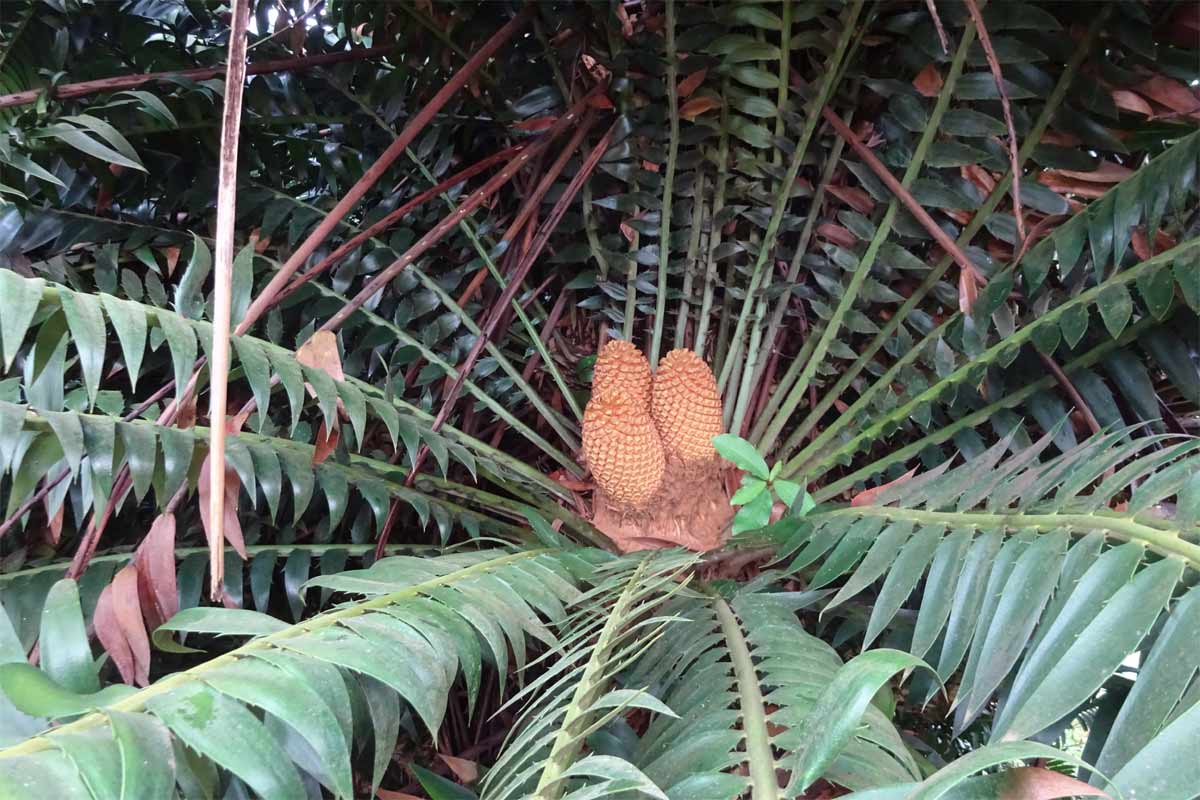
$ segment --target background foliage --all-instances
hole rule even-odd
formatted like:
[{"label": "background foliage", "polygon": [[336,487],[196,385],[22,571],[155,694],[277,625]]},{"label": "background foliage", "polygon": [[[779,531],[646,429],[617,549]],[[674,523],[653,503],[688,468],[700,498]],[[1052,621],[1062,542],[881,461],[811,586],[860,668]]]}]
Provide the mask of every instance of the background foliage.
[{"label": "background foliage", "polygon": [[[13,0],[0,7],[0,490],[0,792],[15,797],[405,797],[918,797],[1199,796],[1200,548],[1200,131],[1199,12],[1191,2],[604,2],[535,4],[254,0],[241,128],[233,312],[224,595],[207,597],[207,358],[212,348],[213,240],[229,4],[175,0]],[[772,487],[743,509],[728,548],[702,556],[672,550],[616,556],[588,521],[586,468],[577,455],[594,351],[608,337],[633,339],[655,363],[673,347],[692,348],[715,367],[734,464]]]}]

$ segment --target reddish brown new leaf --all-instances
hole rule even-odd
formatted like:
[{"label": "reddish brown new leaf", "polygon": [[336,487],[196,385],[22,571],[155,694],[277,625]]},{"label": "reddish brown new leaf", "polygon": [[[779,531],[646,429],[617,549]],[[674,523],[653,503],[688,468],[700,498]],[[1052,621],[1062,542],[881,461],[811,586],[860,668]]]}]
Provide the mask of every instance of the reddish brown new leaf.
[{"label": "reddish brown new leaf", "polygon": [[1200,97],[1180,81],[1160,75],[1154,75],[1135,88],[1139,94],[1174,111],[1184,115],[1193,116],[1200,116]]},{"label": "reddish brown new leaf", "polygon": [[851,501],[851,506],[855,507],[872,505],[877,497],[886,490],[899,485],[911,479],[917,473],[917,469],[915,466],[913,469],[893,480],[885,484],[865,490],[855,495]]},{"label": "reddish brown new leaf", "polygon": [[169,246],[162,249],[165,256],[166,267],[168,276],[172,276],[179,259],[181,252],[181,248],[177,246]]},{"label": "reddish brown new leaf", "polygon": [[134,561],[138,575],[138,585],[143,615],[149,628],[155,629],[178,612],[178,602],[175,560],[174,556],[176,525],[174,514],[165,513],[157,517],[153,523],[148,534],[137,549]]},{"label": "reddish brown new leaf", "polygon": [[1079,171],[1060,169],[1050,173],[1090,182],[1107,183],[1117,183],[1134,174],[1134,169],[1106,160],[1102,160],[1094,171]]},{"label": "reddish brown new leaf", "polygon": [[297,350],[296,358],[302,365],[321,370],[327,373],[333,380],[341,381],[345,379],[338,350],[336,335],[331,331],[325,330],[316,332]]},{"label": "reddish brown new leaf", "polygon": [[959,282],[959,310],[964,314],[969,313],[974,304],[978,294],[978,282],[975,273],[969,269],[960,269]]},{"label": "reddish brown new leaf", "polygon": [[1082,197],[1095,198],[1103,196],[1107,191],[1109,187],[1105,184],[1068,178],[1048,170],[1039,176],[1038,182],[1050,189],[1061,194],[1070,194]]},{"label": "reddish brown new leaf", "polygon": [[1150,105],[1138,95],[1131,91],[1120,89],[1115,89],[1111,91],[1111,96],[1115,105],[1120,109],[1145,116],[1153,116],[1153,111]]},{"label": "reddish brown new leaf", "polygon": [[818,225],[816,231],[818,235],[844,248],[849,248],[853,247],[857,244],[858,240],[849,230],[839,225],[826,222]]},{"label": "reddish brown new leaf", "polygon": [[129,644],[116,617],[113,599],[113,587],[111,583],[100,592],[93,616],[93,623],[97,638],[119,670],[123,680],[131,683],[135,675],[134,658]]},{"label": "reddish brown new leaf", "polygon": [[721,107],[722,103],[718,98],[707,96],[703,96],[689,100],[679,108],[679,115],[683,118],[691,120],[704,113]]},{"label": "reddish brown new leaf", "polygon": [[940,93],[943,83],[942,76],[934,63],[930,63],[920,71],[912,83],[914,87],[922,96],[929,97],[936,97]]},{"label": "reddish brown new leaf", "polygon": [[685,99],[695,91],[703,82],[707,74],[707,69],[702,69],[688,75],[679,82],[677,88],[677,94],[680,99]]},{"label": "reddish brown new leaf", "polygon": [[45,533],[45,539],[52,546],[57,546],[60,540],[63,524],[65,507],[65,503],[61,503],[55,513],[49,514],[50,500],[50,494],[43,498],[43,503],[47,511],[48,517]]},{"label": "reddish brown new leaf", "polygon": [[1153,244],[1150,243],[1145,227],[1139,227],[1132,230],[1131,247],[1139,259],[1144,261],[1150,258],[1156,253],[1160,253],[1175,246],[1177,242],[1173,237],[1161,230],[1157,232]]},{"label": "reddish brown new leaf", "polygon": [[462,784],[469,785],[478,780],[479,774],[478,766],[476,762],[466,759],[445,755],[439,753],[438,757],[447,765]]},{"label": "reddish brown new leaf", "polygon": [[336,448],[340,437],[340,427],[336,422],[331,430],[326,430],[325,421],[321,421],[317,435],[312,460],[313,467],[322,464]]},{"label": "reddish brown new leaf", "polygon": [[112,657],[125,681],[141,686],[148,686],[150,657],[149,640],[143,621],[138,591],[138,572],[135,564],[130,564],[117,572],[111,584],[102,590],[94,617],[94,623],[98,639]]}]

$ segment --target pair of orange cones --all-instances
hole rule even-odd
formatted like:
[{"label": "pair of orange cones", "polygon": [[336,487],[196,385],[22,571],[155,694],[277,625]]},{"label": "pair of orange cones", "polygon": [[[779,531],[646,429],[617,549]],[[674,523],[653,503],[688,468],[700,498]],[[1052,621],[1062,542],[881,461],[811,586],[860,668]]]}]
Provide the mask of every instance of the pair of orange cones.
[{"label": "pair of orange cones", "polygon": [[612,340],[602,348],[595,362],[592,397],[585,410],[583,421],[583,452],[597,485],[615,505],[634,510],[644,509],[660,489],[669,462],[692,467],[714,462],[716,455],[711,438],[722,433],[722,406],[713,372],[699,356],[687,349],[675,349],[665,356],[653,374],[644,355],[630,341]]}]

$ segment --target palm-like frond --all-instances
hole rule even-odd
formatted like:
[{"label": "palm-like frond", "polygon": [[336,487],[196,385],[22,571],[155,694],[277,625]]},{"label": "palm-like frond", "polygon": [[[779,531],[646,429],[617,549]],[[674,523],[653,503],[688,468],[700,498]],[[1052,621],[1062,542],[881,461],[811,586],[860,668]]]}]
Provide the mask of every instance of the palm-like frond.
[{"label": "palm-like frond", "polygon": [[[423,558],[385,558],[366,569],[315,578],[308,584],[366,597],[292,626],[257,612],[209,608],[184,611],[156,633],[156,641],[167,646],[172,632],[252,637],[241,647],[118,699],[81,697],[58,687],[35,668],[21,664],[2,667],[6,693],[30,712],[80,718],[0,752],[0,770],[13,797],[37,797],[53,784],[66,797],[169,796],[174,785],[212,793],[218,765],[264,797],[306,797],[306,783],[318,782],[337,797],[354,796],[348,764],[355,731],[366,723],[374,749],[374,786],[378,784],[389,758],[401,718],[401,698],[428,729],[436,732],[444,715],[449,686],[461,673],[473,703],[485,661],[504,669],[510,648],[522,663],[528,636],[552,645],[557,640],[542,620],[562,620],[564,605],[579,598],[577,573],[588,565],[574,556],[543,551],[506,552],[492,550]],[[46,697],[62,697],[58,706],[47,706]],[[142,764],[140,770],[121,769],[122,764]],[[266,712],[261,720],[250,708]]]},{"label": "palm-like frond", "polygon": [[628,709],[641,708],[671,716],[675,713],[638,685],[621,681],[625,688],[616,688],[621,673],[640,660],[673,622],[661,613],[663,607],[675,594],[686,591],[686,574],[695,561],[694,555],[669,552],[663,555],[629,556],[599,571],[597,584],[576,601],[577,608],[563,624],[562,650],[549,668],[509,702],[526,702],[516,727],[483,784],[483,797],[490,800],[524,797],[552,800],[565,797],[603,796],[625,791],[661,799],[662,791],[628,762],[596,755],[582,756],[586,738]]},{"label": "palm-like frond", "polygon": [[[630,684],[646,685],[679,715],[658,717],[638,742],[634,762],[672,798],[752,796],[757,799],[793,796],[819,776],[856,790],[919,778],[919,768],[887,715],[873,704],[856,710],[840,707],[850,726],[841,739],[824,726],[831,723],[830,708],[821,703],[843,670],[850,669],[829,645],[806,631],[796,618],[796,610],[815,602],[816,595],[744,591],[729,599],[718,596],[682,597],[665,608],[682,621],[670,628],[627,677]],[[793,773],[788,791],[780,788],[779,774]],[[846,702],[841,688],[833,690],[838,703]],[[799,785],[797,772],[808,776]]]},{"label": "palm-like frond", "polygon": [[[139,500],[151,495],[159,507],[165,507],[178,490],[195,486],[200,478],[200,466],[208,446],[207,429],[198,427],[181,430],[138,420],[126,422],[112,417],[74,412],[36,412],[25,406],[0,402],[0,422],[22,442],[8,456],[4,471],[13,477],[13,489],[7,514],[13,514],[42,478],[64,468],[80,485],[79,493],[71,498],[74,515],[80,520],[94,507],[104,508],[110,501],[124,503],[131,495],[109,499],[115,465],[123,461],[131,467],[132,495]],[[291,521],[299,521],[309,507],[318,484],[328,504],[328,525],[335,528],[346,512],[351,489],[370,507],[379,526],[387,515],[389,497],[399,498],[416,511],[423,525],[434,520],[445,540],[456,522],[477,536],[481,528],[510,538],[520,530],[497,519],[495,512],[506,507],[513,520],[522,520],[525,503],[434,476],[423,477],[415,488],[405,486],[408,470],[379,459],[353,454],[316,463],[315,447],[284,438],[245,433],[230,439],[227,456],[254,508],[260,496],[266,501],[267,520],[284,522],[279,513],[290,493]],[[470,510],[459,501],[486,504],[488,514]],[[69,497],[65,490],[53,496],[55,513]],[[591,527],[581,519],[574,518],[586,533]],[[291,493],[284,491],[284,477]]]},{"label": "palm-like frond", "polygon": [[[958,680],[953,706],[956,731],[966,728],[995,698],[1000,705],[992,725],[992,740],[1028,739],[1067,719],[1115,674],[1130,655],[1141,651],[1143,666],[1117,726],[1096,733],[1100,772],[1116,776],[1142,753],[1155,758],[1157,736],[1178,737],[1174,721],[1190,719],[1195,700],[1185,695],[1199,663],[1181,631],[1195,627],[1199,596],[1185,577],[1200,570],[1200,546],[1196,542],[1200,442],[1163,436],[1131,438],[1128,428],[1099,435],[1052,459],[1038,461],[1055,432],[1005,458],[1016,432],[953,470],[943,466],[880,491],[865,504],[818,511],[799,522],[783,551],[790,572],[814,568],[808,586],[813,590],[842,582],[822,613],[837,613],[879,580],[884,581],[866,608],[865,639],[868,645],[880,637],[934,663],[942,681]],[[1134,776],[1116,783],[1126,791],[1147,790],[1150,778],[1143,765]],[[915,612],[897,614],[924,578],[924,589]],[[1180,502],[1164,514],[1157,504],[1177,495]],[[1162,688],[1156,702],[1147,703],[1145,692]],[[1163,631],[1148,645],[1145,640],[1157,624]],[[1109,510],[1122,497],[1122,511]]]}]

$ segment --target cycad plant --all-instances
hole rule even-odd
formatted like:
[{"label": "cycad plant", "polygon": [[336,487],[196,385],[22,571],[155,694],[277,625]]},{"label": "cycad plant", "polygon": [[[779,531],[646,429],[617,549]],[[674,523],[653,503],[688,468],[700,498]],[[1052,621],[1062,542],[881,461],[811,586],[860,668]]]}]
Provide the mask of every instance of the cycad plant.
[{"label": "cycad plant", "polygon": [[[192,3],[13,0],[0,7],[0,613],[0,797],[23,797],[736,798],[1200,797],[1200,443],[1200,100],[1195,3],[823,0],[547,3],[265,0]],[[637,379],[612,389],[609,352]]]}]

